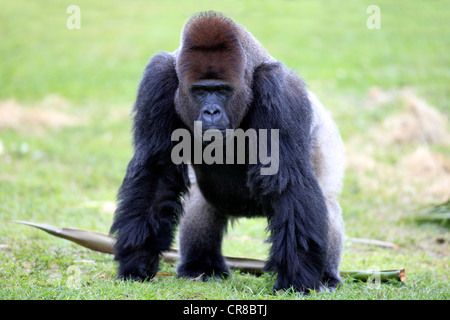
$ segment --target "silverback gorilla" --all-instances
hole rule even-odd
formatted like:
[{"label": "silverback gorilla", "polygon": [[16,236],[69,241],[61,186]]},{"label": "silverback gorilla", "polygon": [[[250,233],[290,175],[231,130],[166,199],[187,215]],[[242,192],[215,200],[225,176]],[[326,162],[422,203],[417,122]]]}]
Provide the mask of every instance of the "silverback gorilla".
[{"label": "silverback gorilla", "polygon": [[[234,218],[263,216],[267,218],[269,238],[271,246],[266,269],[277,273],[274,290],[291,288],[306,295],[310,289],[335,288],[340,281],[338,270],[341,256],[343,237],[343,224],[338,199],[342,186],[344,162],[344,148],[336,126],[317,98],[306,89],[302,81],[290,70],[270,56],[258,41],[241,26],[221,14],[212,11],[196,14],[184,25],[180,47],[173,53],[160,53],[151,58],[143,74],[133,111],[133,132],[134,154],[128,165],[124,179],[118,193],[118,206],[110,232],[116,236],[115,258],[119,263],[118,278],[137,280],[149,280],[157,273],[160,254],[171,246],[178,222],[180,259],[177,269],[179,277],[202,279],[228,276],[229,272],[221,252],[222,239],[229,220]],[[272,140],[264,148],[279,151],[277,173],[263,175],[260,170],[268,164],[261,161],[230,163],[225,161],[208,164],[191,160],[175,163],[171,156],[175,143],[171,137],[175,130],[182,129],[193,134],[196,121],[201,121],[201,132],[216,130],[228,138],[223,145],[225,158],[230,129],[278,131],[280,141]],[[247,138],[245,145],[245,159],[249,159],[252,149]],[[195,173],[195,183],[190,181],[187,161]],[[204,149],[208,147],[209,142],[204,141],[199,145]]]}]

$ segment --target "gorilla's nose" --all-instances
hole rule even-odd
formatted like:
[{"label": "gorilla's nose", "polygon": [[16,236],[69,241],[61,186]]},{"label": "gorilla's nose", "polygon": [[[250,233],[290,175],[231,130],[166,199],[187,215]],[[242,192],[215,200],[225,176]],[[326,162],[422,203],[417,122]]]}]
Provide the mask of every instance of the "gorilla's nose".
[{"label": "gorilla's nose", "polygon": [[202,107],[201,114],[202,121],[204,121],[209,124],[214,124],[218,123],[221,119],[223,114],[222,109],[219,105],[215,104],[209,104]]}]

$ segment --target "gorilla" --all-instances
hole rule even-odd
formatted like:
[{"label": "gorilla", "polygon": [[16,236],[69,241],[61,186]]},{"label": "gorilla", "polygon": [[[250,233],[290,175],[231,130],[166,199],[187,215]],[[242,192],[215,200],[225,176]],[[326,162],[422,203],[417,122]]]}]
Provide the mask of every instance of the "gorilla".
[{"label": "gorilla", "polygon": [[[133,111],[133,140],[134,154],[128,165],[123,182],[118,192],[118,205],[110,232],[116,236],[115,259],[118,263],[118,279],[147,280],[155,276],[158,270],[160,254],[171,247],[178,223],[180,259],[177,269],[178,276],[194,279],[224,278],[230,274],[221,251],[222,239],[230,220],[240,217],[266,217],[268,222],[267,233],[271,247],[265,269],[277,273],[273,290],[290,289],[307,294],[312,289],[335,288],[341,280],[338,272],[343,242],[343,222],[338,198],[342,187],[344,160],[344,148],[336,125],[315,95],[308,91],[300,78],[292,71],[269,55],[263,47],[249,32],[229,18],[217,12],[210,11],[196,14],[187,21],[182,32],[180,47],[172,53],[162,52],[151,58],[143,73]],[[174,163],[171,150],[177,145],[171,135],[178,129],[194,134],[195,123],[201,121],[201,133],[215,131],[227,138],[223,145],[225,158],[230,150],[225,148],[231,129],[278,131],[279,141],[272,139],[262,147],[279,153],[277,171],[272,174],[261,174],[267,164],[260,160],[242,163],[204,163],[188,159]],[[251,148],[247,138],[245,146],[245,159],[249,159]],[[188,166],[192,166],[196,182],[190,182]],[[203,141],[200,145],[203,151],[211,142]]]}]

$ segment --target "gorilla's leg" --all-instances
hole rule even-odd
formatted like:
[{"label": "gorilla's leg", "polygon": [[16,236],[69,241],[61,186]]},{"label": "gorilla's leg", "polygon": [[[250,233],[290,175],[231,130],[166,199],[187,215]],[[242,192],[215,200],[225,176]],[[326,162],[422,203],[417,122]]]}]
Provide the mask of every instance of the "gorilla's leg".
[{"label": "gorilla's leg", "polygon": [[328,214],[328,243],[326,263],[324,273],[321,282],[330,289],[335,288],[341,280],[338,269],[343,248],[344,226],[342,216],[342,211],[338,201],[342,188],[342,184],[344,172],[345,154],[344,147],[337,128],[332,119],[316,96],[310,92],[309,96],[314,113],[313,130],[313,146],[312,161],[314,170],[325,198]]},{"label": "gorilla's leg", "polygon": [[227,218],[217,213],[205,200],[195,184],[191,189],[189,196],[186,200],[184,214],[181,220],[179,230],[179,238],[180,260],[177,270],[179,277],[185,277],[193,279],[200,277],[199,281],[214,277],[219,278],[228,276],[229,272],[222,255],[221,250],[223,235],[227,225]]},{"label": "gorilla's leg", "polygon": [[322,283],[330,289],[334,289],[341,282],[341,278],[339,274],[339,266],[341,258],[341,254],[343,249],[343,223],[340,205],[336,199],[328,199],[326,200],[329,217],[328,229],[328,238],[329,244],[327,252],[327,259],[322,281]]}]

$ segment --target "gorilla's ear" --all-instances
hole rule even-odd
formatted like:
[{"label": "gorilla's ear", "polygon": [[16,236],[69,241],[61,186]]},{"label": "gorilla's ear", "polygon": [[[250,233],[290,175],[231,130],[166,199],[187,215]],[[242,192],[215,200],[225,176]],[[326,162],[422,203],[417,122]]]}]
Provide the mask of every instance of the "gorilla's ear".
[{"label": "gorilla's ear", "polygon": [[178,86],[178,80],[175,68],[175,60],[173,56],[168,53],[164,52],[153,57],[145,68],[142,79],[140,83],[134,108],[134,119],[133,128],[134,136],[135,158],[136,162],[142,165],[150,157],[157,161],[160,161],[168,155],[170,161],[170,152],[172,145],[170,138],[173,130],[180,126],[180,121],[175,111],[174,98],[176,90]]}]

